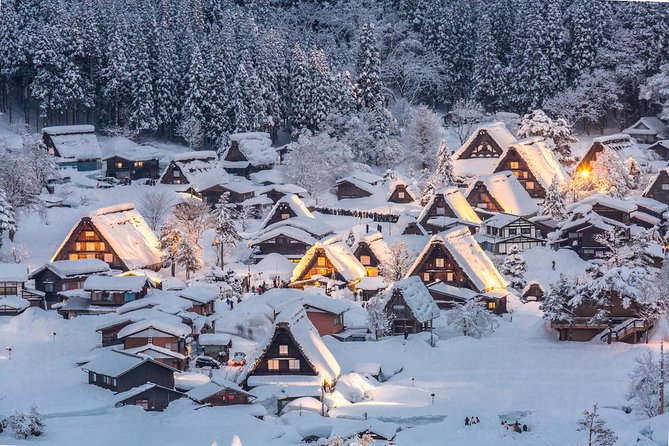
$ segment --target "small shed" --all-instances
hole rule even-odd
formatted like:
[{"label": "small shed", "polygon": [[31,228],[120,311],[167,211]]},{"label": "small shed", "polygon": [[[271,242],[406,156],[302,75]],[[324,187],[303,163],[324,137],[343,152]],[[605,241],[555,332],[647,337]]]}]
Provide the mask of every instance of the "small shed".
[{"label": "small shed", "polygon": [[384,304],[386,313],[392,318],[392,334],[396,335],[406,333],[414,334],[419,332],[432,330],[432,321],[440,316],[440,312],[438,307],[428,290],[419,277],[415,276],[410,277],[396,282],[384,293]]},{"label": "small shed", "polygon": [[56,157],[58,166],[62,168],[73,168],[79,171],[88,171],[100,169],[101,165],[101,150],[95,132],[94,126],[90,125],[71,125],[69,126],[63,126],[45,127],[42,129],[43,135],[43,141],[49,153]]},{"label": "small shed", "polygon": [[149,382],[118,394],[115,397],[116,402],[115,407],[130,405],[141,406],[145,411],[163,411],[171,402],[184,397],[183,393],[173,389]]},{"label": "small shed", "polygon": [[225,406],[241,404],[249,404],[254,398],[251,394],[245,391],[235,383],[223,380],[212,380],[211,382],[198,386],[186,393],[187,396],[198,404],[213,406]]}]

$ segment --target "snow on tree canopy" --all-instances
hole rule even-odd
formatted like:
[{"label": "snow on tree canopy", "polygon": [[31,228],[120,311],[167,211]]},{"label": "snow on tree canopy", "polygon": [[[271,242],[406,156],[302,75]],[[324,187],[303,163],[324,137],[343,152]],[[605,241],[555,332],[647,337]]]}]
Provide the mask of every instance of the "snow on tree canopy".
[{"label": "snow on tree canopy", "polygon": [[95,128],[90,125],[76,125],[70,126],[46,127],[42,129],[43,133],[49,136],[54,145],[56,150],[61,158],[78,160],[95,159],[101,159],[102,153],[95,133]]},{"label": "snow on tree canopy", "polygon": [[536,203],[529,194],[522,186],[516,177],[510,172],[504,171],[492,175],[482,176],[472,183],[466,191],[464,195],[468,197],[478,182],[482,182],[492,197],[502,208],[504,212],[520,216],[528,216],[536,214],[539,209]]},{"label": "snow on tree canopy", "polygon": [[26,282],[28,279],[28,268],[25,264],[9,263],[0,263],[0,282]]},{"label": "snow on tree canopy", "polygon": [[474,238],[468,228],[460,226],[432,236],[409,270],[408,277],[420,266],[421,262],[434,243],[442,244],[453,257],[455,261],[463,270],[478,292],[485,292],[495,289],[505,289],[508,284]]},{"label": "snow on tree canopy", "polygon": [[[272,146],[270,134],[262,132],[248,132],[246,133],[237,133],[230,136],[231,141],[237,142],[240,151],[251,165],[260,166],[272,165],[277,162],[278,158],[276,150]],[[224,153],[223,158],[226,158]]]},{"label": "snow on tree canopy", "polygon": [[147,285],[148,279],[144,276],[111,276],[93,275],[86,279],[83,285],[83,289],[89,291],[100,291],[98,290],[123,292],[127,291],[134,292],[141,292],[143,288]]},{"label": "snow on tree canopy", "polygon": [[[258,346],[237,378],[237,383],[241,384],[248,379],[248,385],[253,386],[271,383],[294,385],[312,385],[319,386],[326,380],[333,384],[342,372],[337,361],[325,344],[315,328],[308,318],[302,304],[296,303],[282,310],[275,319],[275,330],[262,342]],[[272,374],[271,376],[249,376],[255,369],[271,344],[279,326],[288,329],[298,347],[306,359],[316,372],[318,376],[295,376],[291,375],[285,376]]]},{"label": "snow on tree canopy", "polygon": [[418,322],[423,323],[439,317],[440,313],[439,309],[433,298],[419,276],[412,276],[407,278],[393,283],[384,293],[384,306],[388,303],[392,297],[395,290],[399,290],[414,316]]},{"label": "snow on tree canopy", "polygon": [[568,175],[561,164],[556,157],[554,152],[547,143],[539,138],[529,138],[525,140],[519,141],[510,147],[513,147],[527,164],[528,168],[542,187],[547,191],[551,184],[555,180],[560,184],[566,183],[569,179]]}]

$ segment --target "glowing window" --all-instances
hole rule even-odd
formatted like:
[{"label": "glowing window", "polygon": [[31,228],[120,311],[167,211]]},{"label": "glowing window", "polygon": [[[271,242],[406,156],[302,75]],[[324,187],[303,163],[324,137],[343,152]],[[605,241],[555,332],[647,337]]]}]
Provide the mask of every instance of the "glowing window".
[{"label": "glowing window", "polygon": [[400,199],[404,199],[405,197],[405,193],[403,192],[398,192],[398,198]]},{"label": "glowing window", "polygon": [[360,257],[360,261],[362,265],[367,266],[371,264],[371,257],[367,255],[363,255]]},{"label": "glowing window", "polygon": [[85,250],[88,251],[95,251],[96,249],[96,243],[92,242],[86,242],[85,246]]},{"label": "glowing window", "polygon": [[269,359],[268,362],[268,370],[273,371],[278,371],[279,369],[279,360],[277,359]]},{"label": "glowing window", "polygon": [[519,162],[517,161],[511,161],[510,164],[510,168],[513,169],[519,169]]},{"label": "glowing window", "polygon": [[493,301],[489,301],[487,304],[487,308],[490,310],[494,310],[496,307],[496,303]]},{"label": "glowing window", "polygon": [[526,188],[529,190],[534,190],[535,188],[535,183],[531,181],[527,181],[529,182],[526,182]]},{"label": "glowing window", "polygon": [[84,231],[84,237],[89,238],[94,238],[95,236],[95,232],[93,231]]},{"label": "glowing window", "polygon": [[107,263],[113,263],[114,258],[113,255],[114,254],[106,253],[104,255],[104,261]]},{"label": "glowing window", "polygon": [[290,215],[287,213],[282,213],[280,217],[282,221],[283,220],[286,220],[290,218]]},{"label": "glowing window", "polygon": [[423,276],[423,281],[428,282],[430,281],[430,273],[424,273]]},{"label": "glowing window", "polygon": [[319,256],[317,260],[317,264],[319,267],[323,267],[326,266],[326,258],[322,256]]},{"label": "glowing window", "polygon": [[288,355],[288,345],[280,345],[279,348],[279,354],[283,356]]},{"label": "glowing window", "polygon": [[439,268],[443,268],[445,264],[445,259],[443,258],[437,258],[435,261],[436,267]]},{"label": "glowing window", "polygon": [[134,167],[142,167],[144,166],[144,162],[142,161],[137,161],[135,162],[134,163]]},{"label": "glowing window", "polygon": [[289,370],[293,370],[293,371],[301,369],[300,368],[300,360],[295,359],[291,359],[290,361],[289,359]]},{"label": "glowing window", "polygon": [[116,168],[118,169],[122,169],[123,167],[123,163],[119,162],[120,163],[116,163]]},{"label": "glowing window", "polygon": [[447,272],[446,276],[446,280],[449,282],[455,281],[454,280],[454,273],[452,272]]}]

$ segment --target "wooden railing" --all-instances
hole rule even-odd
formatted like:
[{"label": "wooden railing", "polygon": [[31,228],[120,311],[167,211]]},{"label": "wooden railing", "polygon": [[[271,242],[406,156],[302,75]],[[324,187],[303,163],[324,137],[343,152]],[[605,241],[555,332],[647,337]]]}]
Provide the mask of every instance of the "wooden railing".
[{"label": "wooden railing", "polygon": [[599,337],[603,342],[616,342],[623,341],[633,335],[647,331],[653,326],[647,319],[631,318],[615,327],[612,327]]}]

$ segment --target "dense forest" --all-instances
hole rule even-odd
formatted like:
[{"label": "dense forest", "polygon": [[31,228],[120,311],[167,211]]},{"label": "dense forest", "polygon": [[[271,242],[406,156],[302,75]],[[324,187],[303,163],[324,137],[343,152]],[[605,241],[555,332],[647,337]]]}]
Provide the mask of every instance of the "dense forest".
[{"label": "dense forest", "polygon": [[[411,108],[422,103],[445,112],[454,108],[522,113],[541,107],[554,117],[563,117],[571,124],[597,128],[614,119],[622,126],[642,114],[669,114],[669,7],[662,3],[589,0],[137,0],[4,0],[0,14],[0,109],[13,122],[22,120],[34,127],[57,124],[92,123],[104,131],[174,138],[180,134],[192,145],[219,146],[234,131],[264,130],[271,133],[328,130],[331,136],[363,126],[377,142],[393,133]],[[364,161],[380,163],[382,156],[371,152]]]}]

